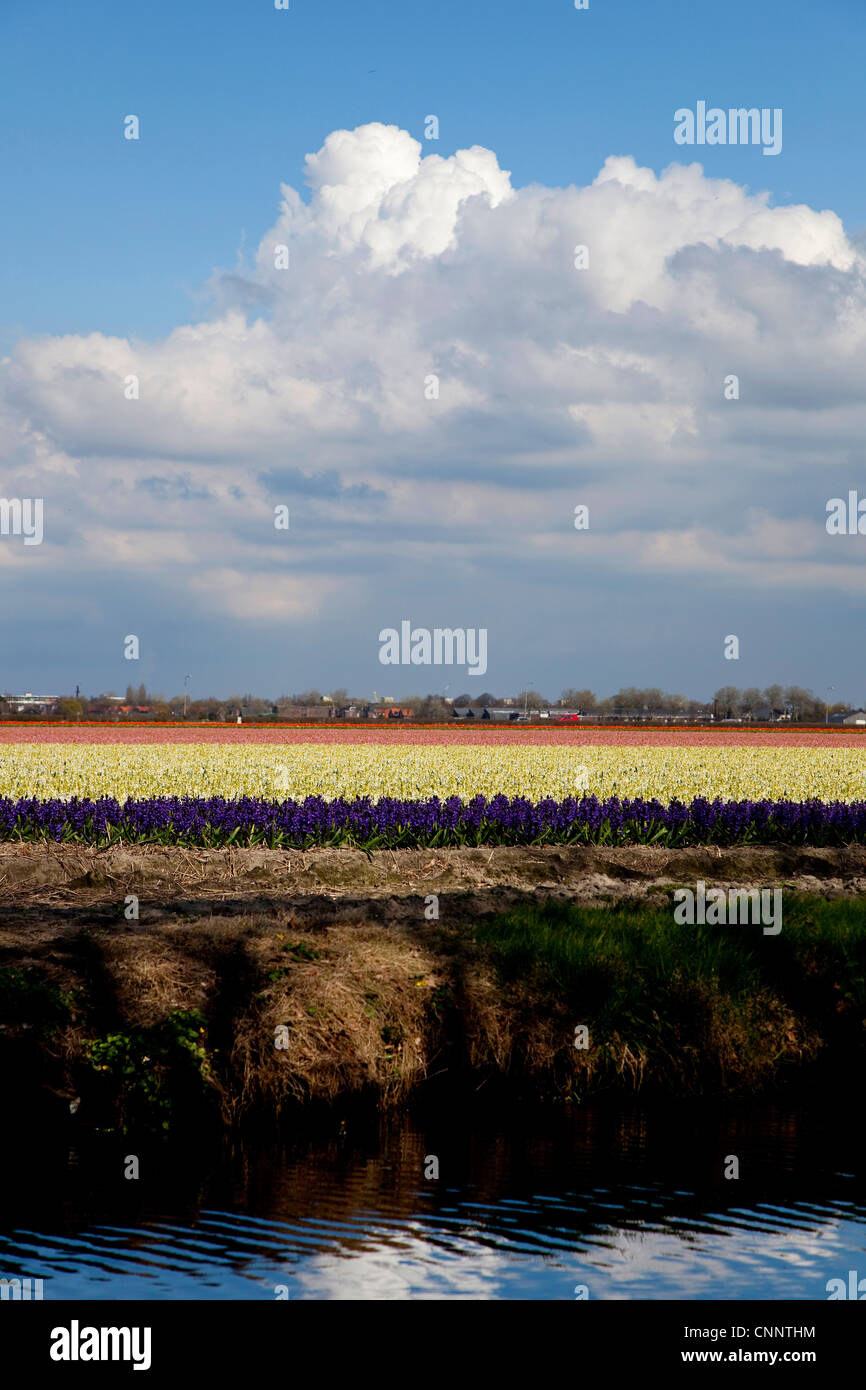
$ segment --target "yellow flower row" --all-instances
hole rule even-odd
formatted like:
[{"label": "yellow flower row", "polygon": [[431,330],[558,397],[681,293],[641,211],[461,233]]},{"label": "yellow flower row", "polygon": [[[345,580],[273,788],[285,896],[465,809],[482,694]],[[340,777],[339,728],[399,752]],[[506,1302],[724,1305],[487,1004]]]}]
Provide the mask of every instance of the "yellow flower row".
[{"label": "yellow flower row", "polygon": [[699,796],[736,800],[766,798],[799,800],[849,801],[866,799],[866,749],[681,748],[544,746],[510,748],[301,744],[215,747],[207,744],[86,746],[41,743],[0,746],[0,796],[54,798],[111,796],[119,799],[163,796],[299,798],[314,794],[325,799],[392,796],[409,799],[458,795],[467,801],[475,794],[561,798],[585,792],[589,795],[689,800]]}]

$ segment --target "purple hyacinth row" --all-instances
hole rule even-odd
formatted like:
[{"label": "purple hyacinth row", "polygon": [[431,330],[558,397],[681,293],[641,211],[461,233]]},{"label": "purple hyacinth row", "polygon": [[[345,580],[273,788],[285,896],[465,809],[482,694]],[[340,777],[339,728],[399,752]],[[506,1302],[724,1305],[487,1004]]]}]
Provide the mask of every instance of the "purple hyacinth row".
[{"label": "purple hyacinth row", "polygon": [[836,845],[866,842],[866,802],[715,801],[699,798],[689,803],[590,797],[534,802],[500,795],[495,798],[406,800],[324,800],[317,797],[279,802],[248,798],[154,798],[120,803],[111,798],[54,800],[0,798],[0,839],[44,839],[98,843],[117,841],[217,846],[229,843],[295,847],[352,843],[363,847],[549,843],[604,844],[655,843],[667,845],[769,843]]}]

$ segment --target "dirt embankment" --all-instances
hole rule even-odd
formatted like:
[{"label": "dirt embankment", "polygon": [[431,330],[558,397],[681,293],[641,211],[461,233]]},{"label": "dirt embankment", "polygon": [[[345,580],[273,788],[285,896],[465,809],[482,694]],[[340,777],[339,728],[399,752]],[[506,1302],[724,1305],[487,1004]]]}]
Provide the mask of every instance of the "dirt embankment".
[{"label": "dirt embankment", "polygon": [[[0,1050],[14,1111],[75,1114],[97,1125],[153,1119],[173,1125],[179,1109],[214,1101],[226,1121],[260,1107],[274,1113],[291,1102],[370,1094],[387,1103],[404,1097],[424,1082],[448,1077],[475,1086],[506,1080],[535,1094],[578,1095],[599,1085],[686,1084],[675,1038],[654,1060],[611,1025],[600,1048],[576,1049],[571,1000],[533,978],[505,983],[474,929],[493,914],[557,900],[599,908],[619,901],[664,905],[674,885],[775,886],[826,897],[866,897],[866,849],[832,850],[767,847],[673,851],[648,847],[501,849],[386,852],[215,850],[0,844]],[[688,1009],[706,1012],[689,1046],[688,1086],[735,1090],[774,1080],[780,1068],[814,1063],[825,1044],[810,1026],[775,999],[727,1022],[713,1003],[689,999]],[[759,1076],[741,1060],[764,1029],[768,1064]]]},{"label": "dirt embankment", "polygon": [[622,899],[664,895],[671,884],[692,884],[700,879],[712,884],[787,885],[800,892],[855,896],[866,893],[866,846],[828,849],[790,846],[698,847],[680,850],[652,847],[548,847],[378,851],[371,854],[346,847],[305,851],[234,848],[210,850],[174,847],[134,846],[99,849],[76,845],[2,843],[0,847],[0,904],[57,901],[69,906],[102,907],[134,892],[150,905],[150,918],[186,893],[196,900],[290,895],[293,901],[327,899],[375,901],[389,913],[418,912],[412,900],[427,893],[484,894],[484,903],[501,909],[511,896],[534,892],[565,896],[588,905]]}]

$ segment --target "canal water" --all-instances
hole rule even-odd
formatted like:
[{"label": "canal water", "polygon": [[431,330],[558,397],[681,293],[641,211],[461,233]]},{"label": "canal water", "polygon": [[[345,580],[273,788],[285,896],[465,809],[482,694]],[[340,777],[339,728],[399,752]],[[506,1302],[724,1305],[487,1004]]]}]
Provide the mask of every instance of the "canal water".
[{"label": "canal water", "polygon": [[[573,1300],[827,1299],[827,1280],[866,1276],[866,1177],[859,1110],[845,1102],[789,1105],[758,1103],[723,1108],[590,1106],[543,1111],[521,1107],[436,1111],[378,1119],[328,1120],[317,1132],[158,1149],[69,1135],[7,1169],[0,1202],[0,1276],[42,1278],[45,1299],[504,1299]],[[139,1178],[123,1177],[133,1154],[139,1160]]]}]

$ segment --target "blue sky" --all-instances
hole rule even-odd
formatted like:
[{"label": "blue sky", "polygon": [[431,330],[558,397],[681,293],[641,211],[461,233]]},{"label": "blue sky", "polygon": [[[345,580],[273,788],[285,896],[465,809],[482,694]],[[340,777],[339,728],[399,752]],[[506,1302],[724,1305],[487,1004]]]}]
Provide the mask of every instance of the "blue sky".
[{"label": "blue sky", "polygon": [[[720,104],[783,107],[785,144],[778,158],[730,147],[713,151],[712,172],[772,191],[774,200],[834,208],[854,234],[866,225],[862,67],[866,6],[854,0],[734,0],[713,5],[684,0],[591,0],[590,11],[577,13],[568,0],[448,0],[357,4],[357,0],[291,0],[290,11],[276,13],[266,0],[149,0],[147,7],[92,0],[83,5],[4,0],[2,20],[3,236],[0,293],[4,346],[22,332],[163,334],[202,307],[202,287],[215,267],[231,266],[244,239],[249,247],[273,221],[277,189],[332,130],[380,120],[422,137],[424,115],[438,113],[442,153],[479,143],[494,150],[515,185],[588,183],[609,154],[627,154],[658,172],[681,152],[672,145],[672,111],[702,97]],[[141,115],[144,138],[132,151],[118,132],[128,111]]]},{"label": "blue sky", "polygon": [[[258,687],[273,694],[315,683],[383,691],[376,633],[400,620],[490,628],[489,689],[519,688],[529,676],[551,696],[567,685],[655,684],[705,696],[720,684],[838,683],[856,700],[866,697],[859,658],[844,636],[862,613],[859,538],[822,538],[825,501],[864,480],[856,411],[863,266],[847,257],[866,225],[862,59],[866,9],[856,0],[738,0],[725,4],[592,0],[586,13],[564,0],[366,4],[297,0],[283,13],[262,0],[69,6],[5,0],[0,21],[0,239],[0,418],[7,496],[45,495],[46,545],[7,553],[21,621],[4,620],[5,687],[114,688],[145,678],[173,694],[192,663],[198,691]],[[322,209],[310,224],[281,215],[282,184],[312,205],[304,164],[335,132],[391,126],[420,142],[421,159],[482,146],[519,196],[503,202],[497,173],[471,174],[448,251],[425,242],[422,186],[402,250],[367,262]],[[680,245],[670,240],[671,198],[620,166],[588,202],[549,190],[589,190],[610,156],[654,173],[700,159],[706,180],[730,180],[744,201],[736,232],[700,217]],[[784,146],[777,158],[747,146],[685,151],[673,143],[673,111],[698,102],[783,109]],[[549,340],[550,324],[572,291],[551,267],[545,219],[592,224],[603,287]],[[393,371],[423,345],[460,387],[442,431],[422,441],[393,385]],[[107,420],[98,395],[67,391],[70,371],[126,375],[138,353],[151,379],[140,405],[164,390],[158,418]],[[282,414],[239,405],[237,445],[228,419],[215,441],[203,402],[216,376],[220,406],[272,378],[291,359],[293,387]],[[311,585],[325,602],[307,604],[303,586],[281,603],[261,602],[282,565],[256,522],[280,499],[293,507],[286,584]],[[736,424],[718,422],[704,382],[736,369],[740,342],[751,374]],[[279,227],[299,253],[290,301],[270,281],[264,247]],[[594,496],[593,552],[567,553],[569,504]],[[635,256],[628,238],[663,244],[675,270],[666,287],[655,264],[618,271],[614,258]],[[837,222],[768,221],[753,196],[767,190],[770,208],[830,209]],[[249,607],[268,609],[261,622],[206,599],[223,582],[236,594],[249,582]],[[669,433],[629,466],[648,415],[666,402]],[[817,381],[787,355],[799,324],[814,332]],[[413,329],[392,362],[362,341],[389,333],[393,315]],[[571,352],[595,374],[585,394],[571,401],[560,373]],[[141,667],[118,664],[116,630],[147,633]],[[376,174],[360,144],[339,173],[344,190]],[[268,324],[267,341],[240,349],[230,315]],[[685,227],[693,204],[727,200],[704,184],[673,199]],[[394,695],[437,686],[412,669],[389,673]],[[717,536],[720,550],[695,590],[689,559]],[[513,531],[523,488],[545,507],[523,534]],[[315,326],[339,286],[346,318],[321,338]],[[705,311],[720,314],[715,331],[691,322],[689,304],[711,283]],[[720,661],[723,636],[744,635],[741,662]],[[701,365],[689,390],[677,388],[678,363]],[[140,116],[141,140],[121,138],[126,114]],[[827,651],[826,605],[832,606],[840,640]],[[460,278],[466,311],[440,298]],[[424,141],[427,114],[440,119],[440,140]],[[501,234],[509,273],[490,267]],[[213,333],[223,345],[219,366],[207,358]],[[636,416],[620,435],[616,402]],[[392,226],[388,201],[370,217]]]}]

